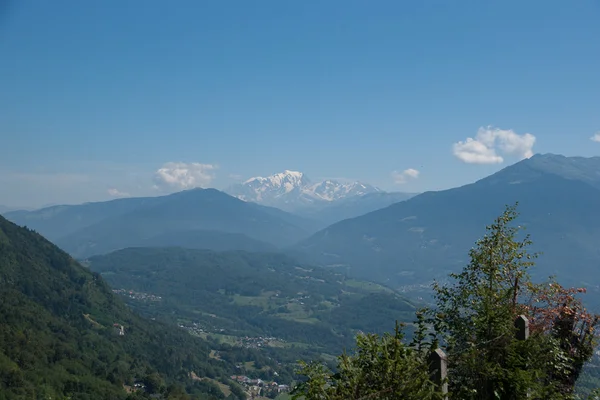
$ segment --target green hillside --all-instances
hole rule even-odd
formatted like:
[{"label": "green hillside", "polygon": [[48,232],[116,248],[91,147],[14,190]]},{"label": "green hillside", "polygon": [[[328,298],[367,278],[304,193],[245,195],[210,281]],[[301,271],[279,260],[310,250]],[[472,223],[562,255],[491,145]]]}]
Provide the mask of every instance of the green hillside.
[{"label": "green hillside", "polygon": [[[149,395],[153,393],[168,393],[167,387],[176,382],[199,399],[225,398],[217,386],[206,381],[194,381],[188,378],[191,371],[201,377],[208,376],[224,380],[229,374],[228,365],[209,358],[210,349],[206,342],[193,337],[182,330],[172,328],[155,321],[148,321],[133,314],[111,290],[100,275],[83,268],[65,253],[36,233],[17,226],[0,217],[0,399],[125,399],[127,395],[124,385],[130,386],[137,382],[145,382]],[[124,335],[118,334],[122,325]]]},{"label": "green hillside", "polygon": [[389,288],[369,282],[347,279],[344,275],[331,270],[298,264],[295,260],[281,254],[234,252],[217,252],[176,248],[132,248],[89,259],[89,267],[100,274],[116,289],[121,289],[131,305],[153,317],[164,318],[204,336],[219,338],[228,343],[241,345],[245,337],[273,337],[268,346],[290,348],[292,344],[315,351],[334,354],[353,344],[355,334],[359,331],[382,333],[391,329],[395,319],[410,323],[414,318],[414,306]]}]

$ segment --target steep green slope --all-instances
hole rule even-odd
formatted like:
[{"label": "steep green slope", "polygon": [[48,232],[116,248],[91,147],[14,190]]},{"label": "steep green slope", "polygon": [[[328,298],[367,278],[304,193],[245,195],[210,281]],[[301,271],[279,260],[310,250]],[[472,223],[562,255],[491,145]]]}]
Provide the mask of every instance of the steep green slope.
[{"label": "steep green slope", "polygon": [[[352,345],[355,333],[360,330],[379,333],[391,329],[395,319],[410,323],[414,318],[415,307],[389,288],[363,281],[349,280],[343,275],[329,270],[299,264],[291,258],[278,254],[256,254],[241,252],[218,252],[173,248],[132,248],[89,259],[90,268],[100,273],[115,289],[123,289],[133,306],[153,316],[167,318],[172,322],[199,329],[206,334],[226,336],[234,341],[246,336],[269,336],[324,352],[339,352],[346,346]],[[161,296],[161,301],[147,301],[148,295]]]},{"label": "steep green slope", "polygon": [[[7,399],[65,398],[84,399],[118,399],[127,397],[122,384],[133,384],[134,380],[150,379],[153,373],[159,372],[167,384],[179,381],[191,392],[214,392],[221,396],[217,388],[202,382],[195,383],[187,378],[191,371],[202,377],[209,371],[214,376],[226,376],[225,364],[208,358],[209,349],[206,343],[189,335],[184,331],[142,319],[131,312],[111,290],[100,276],[82,267],[65,253],[36,233],[17,226],[0,217],[0,398]],[[124,336],[119,335],[113,324],[124,326]]]},{"label": "steep green slope", "polygon": [[538,262],[540,275],[557,274],[560,279],[570,284],[594,284],[600,253],[596,244],[600,241],[600,193],[592,178],[600,172],[597,159],[583,159],[549,155],[538,155],[520,162],[476,183],[445,191],[425,193],[408,200],[354,219],[346,220],[326,228],[300,244],[296,249],[311,255],[313,259],[323,264],[347,268],[352,274],[388,283],[396,287],[426,283],[434,278],[439,278],[465,265],[469,249],[477,238],[483,234],[482,226],[507,205],[519,202],[520,222],[535,239],[534,248],[544,253]]}]

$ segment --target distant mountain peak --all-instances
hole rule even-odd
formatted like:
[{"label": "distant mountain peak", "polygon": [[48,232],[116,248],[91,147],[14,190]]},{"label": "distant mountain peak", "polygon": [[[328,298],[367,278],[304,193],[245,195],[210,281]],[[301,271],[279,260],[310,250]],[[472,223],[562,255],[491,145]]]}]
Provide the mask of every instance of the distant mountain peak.
[{"label": "distant mountain peak", "polygon": [[302,177],[304,174],[302,172],[289,170],[284,170],[284,172],[282,172],[286,175],[290,175],[293,176]]},{"label": "distant mountain peak", "polygon": [[493,184],[500,183],[524,183],[531,182],[538,179],[543,176],[553,175],[566,179],[584,182],[600,189],[600,157],[584,157],[576,156],[574,157],[557,154],[548,153],[544,154],[536,154],[530,158],[518,162],[506,167],[499,171],[485,178],[480,181]]},{"label": "distant mountain peak", "polygon": [[294,183],[311,182],[302,172],[287,170],[283,171],[285,172],[275,174],[267,177],[257,176],[259,177],[253,177],[245,181],[243,184],[252,184],[253,182],[266,183],[270,183],[276,185],[281,185],[286,182]]},{"label": "distant mountain peak", "polygon": [[240,184],[231,186],[226,192],[233,196],[245,201],[255,202],[261,204],[273,206],[289,210],[298,207],[310,206],[316,203],[327,203],[352,197],[373,193],[382,192],[380,189],[368,184],[360,182],[339,182],[335,180],[328,179],[317,182],[313,182],[302,172],[290,170],[285,170],[267,177],[253,177]]},{"label": "distant mountain peak", "polygon": [[599,156],[586,157],[580,156],[566,156],[561,154],[551,153],[536,153],[531,157],[527,159],[522,160],[521,163],[544,160],[548,161],[563,162],[571,163],[572,162],[594,162],[594,160],[600,160]]}]

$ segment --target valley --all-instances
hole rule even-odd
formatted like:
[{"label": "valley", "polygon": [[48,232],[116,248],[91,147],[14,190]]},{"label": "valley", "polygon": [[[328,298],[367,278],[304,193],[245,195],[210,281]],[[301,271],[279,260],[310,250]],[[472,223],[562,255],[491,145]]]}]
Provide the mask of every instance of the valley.
[{"label": "valley", "polygon": [[34,1],[0,0],[0,179],[0,400],[600,400],[600,114],[598,104],[600,60],[600,0],[579,2],[279,1]]},{"label": "valley", "polygon": [[[151,393],[152,378],[132,362],[139,350],[153,355],[151,336],[155,328],[194,349],[195,359],[169,356],[166,364],[155,365],[148,358],[146,370],[160,373],[165,389],[178,373],[188,376],[182,381],[188,393],[209,394],[230,398],[261,396],[284,399],[297,380],[298,360],[316,360],[334,366],[338,354],[353,348],[358,334],[391,332],[395,321],[403,323],[409,339],[414,332],[415,311],[431,302],[431,285],[467,265],[470,246],[486,232],[482,229],[504,205],[519,202],[520,222],[534,238],[533,249],[541,252],[532,276],[539,281],[553,275],[568,285],[587,287],[586,303],[592,310],[600,306],[600,287],[594,277],[600,257],[596,244],[600,239],[600,216],[595,209],[600,200],[599,159],[576,159],[553,155],[537,155],[472,184],[450,190],[412,195],[377,191],[337,199],[311,207],[305,204],[294,213],[246,201],[213,189],[196,189],[160,197],[128,199],[5,213],[7,218],[29,228],[24,230],[5,222],[5,247],[30,236],[45,249],[52,247],[30,228],[50,237],[84,265],[66,273],[67,286],[92,279],[107,282],[101,300],[115,309],[95,305],[99,296],[90,292],[68,295],[79,303],[87,325],[77,328],[112,332],[116,323],[126,341],[136,336],[138,345],[128,348],[132,358],[109,378],[141,393]],[[17,296],[40,292],[37,285],[49,276],[46,269],[33,283],[23,280]],[[5,280],[13,282],[16,270],[7,269],[4,261]],[[57,257],[66,260],[57,248],[53,247]],[[594,383],[593,370],[585,377]],[[167,351],[178,353],[180,344]],[[108,365],[118,362],[116,358],[107,360]]]},{"label": "valley", "polygon": [[181,390],[200,396],[220,390],[215,384],[194,381],[186,377],[192,372],[229,383],[229,371],[234,368],[222,362],[211,361],[209,343],[197,339],[183,331],[160,322],[147,320],[132,312],[111,290],[101,277],[76,263],[72,258],[39,235],[24,228],[20,228],[0,217],[0,369],[0,393],[8,399],[39,397],[50,398],[124,399],[129,397],[122,387],[143,384],[149,388],[144,393],[174,393]]},{"label": "valley", "polygon": [[[264,343],[269,347],[282,349],[299,348],[308,353],[334,355],[352,346],[356,333],[362,331],[381,333],[389,330],[395,319],[405,323],[412,323],[416,306],[391,289],[378,284],[352,279],[342,274],[316,267],[298,264],[295,260],[279,254],[234,252],[216,252],[176,248],[137,248],[122,250],[111,254],[90,258],[86,263],[92,271],[99,272],[112,287],[125,289],[119,291],[132,307],[145,315],[185,328],[204,338],[211,337],[226,343],[246,346],[262,338],[272,338]],[[139,295],[141,291],[152,294]]]},{"label": "valley", "polygon": [[[334,269],[346,275],[377,282],[416,297],[421,297],[434,279],[440,279],[467,263],[468,250],[483,231],[483,227],[504,205],[519,202],[522,223],[535,238],[534,249],[542,253],[538,259],[540,279],[553,275],[567,279],[572,285],[584,285],[597,291],[597,282],[589,278],[600,259],[596,244],[600,238],[597,228],[600,221],[594,205],[600,200],[597,158],[572,158],[550,154],[540,155],[521,161],[477,182],[449,190],[419,194],[387,193],[365,186],[366,193],[343,186],[327,185],[339,198],[329,195],[316,204],[304,204],[293,213],[269,206],[276,200],[295,205],[299,195],[308,196],[314,185],[303,174],[290,171],[270,177],[252,179],[236,192],[238,197],[260,196],[262,205],[237,199],[214,189],[196,189],[161,197],[121,199],[112,201],[71,206],[56,206],[39,210],[8,212],[5,217],[14,222],[37,230],[79,259],[132,247],[161,247],[170,246],[221,251],[277,252],[287,254],[302,263]],[[577,264],[576,272],[565,274],[571,264]]]}]

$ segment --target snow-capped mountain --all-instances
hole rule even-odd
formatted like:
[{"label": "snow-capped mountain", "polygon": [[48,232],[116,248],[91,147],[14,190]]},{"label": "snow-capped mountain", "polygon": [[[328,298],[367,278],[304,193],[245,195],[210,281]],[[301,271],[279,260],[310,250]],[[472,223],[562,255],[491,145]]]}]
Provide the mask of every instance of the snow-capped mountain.
[{"label": "snow-capped mountain", "polygon": [[371,193],[382,192],[379,188],[366,184],[360,182],[342,183],[332,180],[326,180],[321,182],[311,185],[305,189],[305,193],[310,193],[313,197],[330,202],[333,202],[357,196],[361,196]]},{"label": "snow-capped mountain", "polygon": [[314,183],[301,172],[287,170],[268,177],[253,177],[242,183],[234,185],[227,189],[227,193],[242,200],[280,208],[289,211],[293,211],[310,206],[319,206],[356,196],[360,196],[371,193],[383,192],[374,186],[359,182],[344,183],[333,180],[327,180]]},{"label": "snow-capped mountain", "polygon": [[275,174],[268,177],[253,177],[241,184],[235,185],[231,187],[228,193],[242,200],[259,203],[267,202],[284,197],[291,197],[291,194],[301,194],[301,189],[310,185],[310,181],[300,172],[286,170],[282,173]]}]

